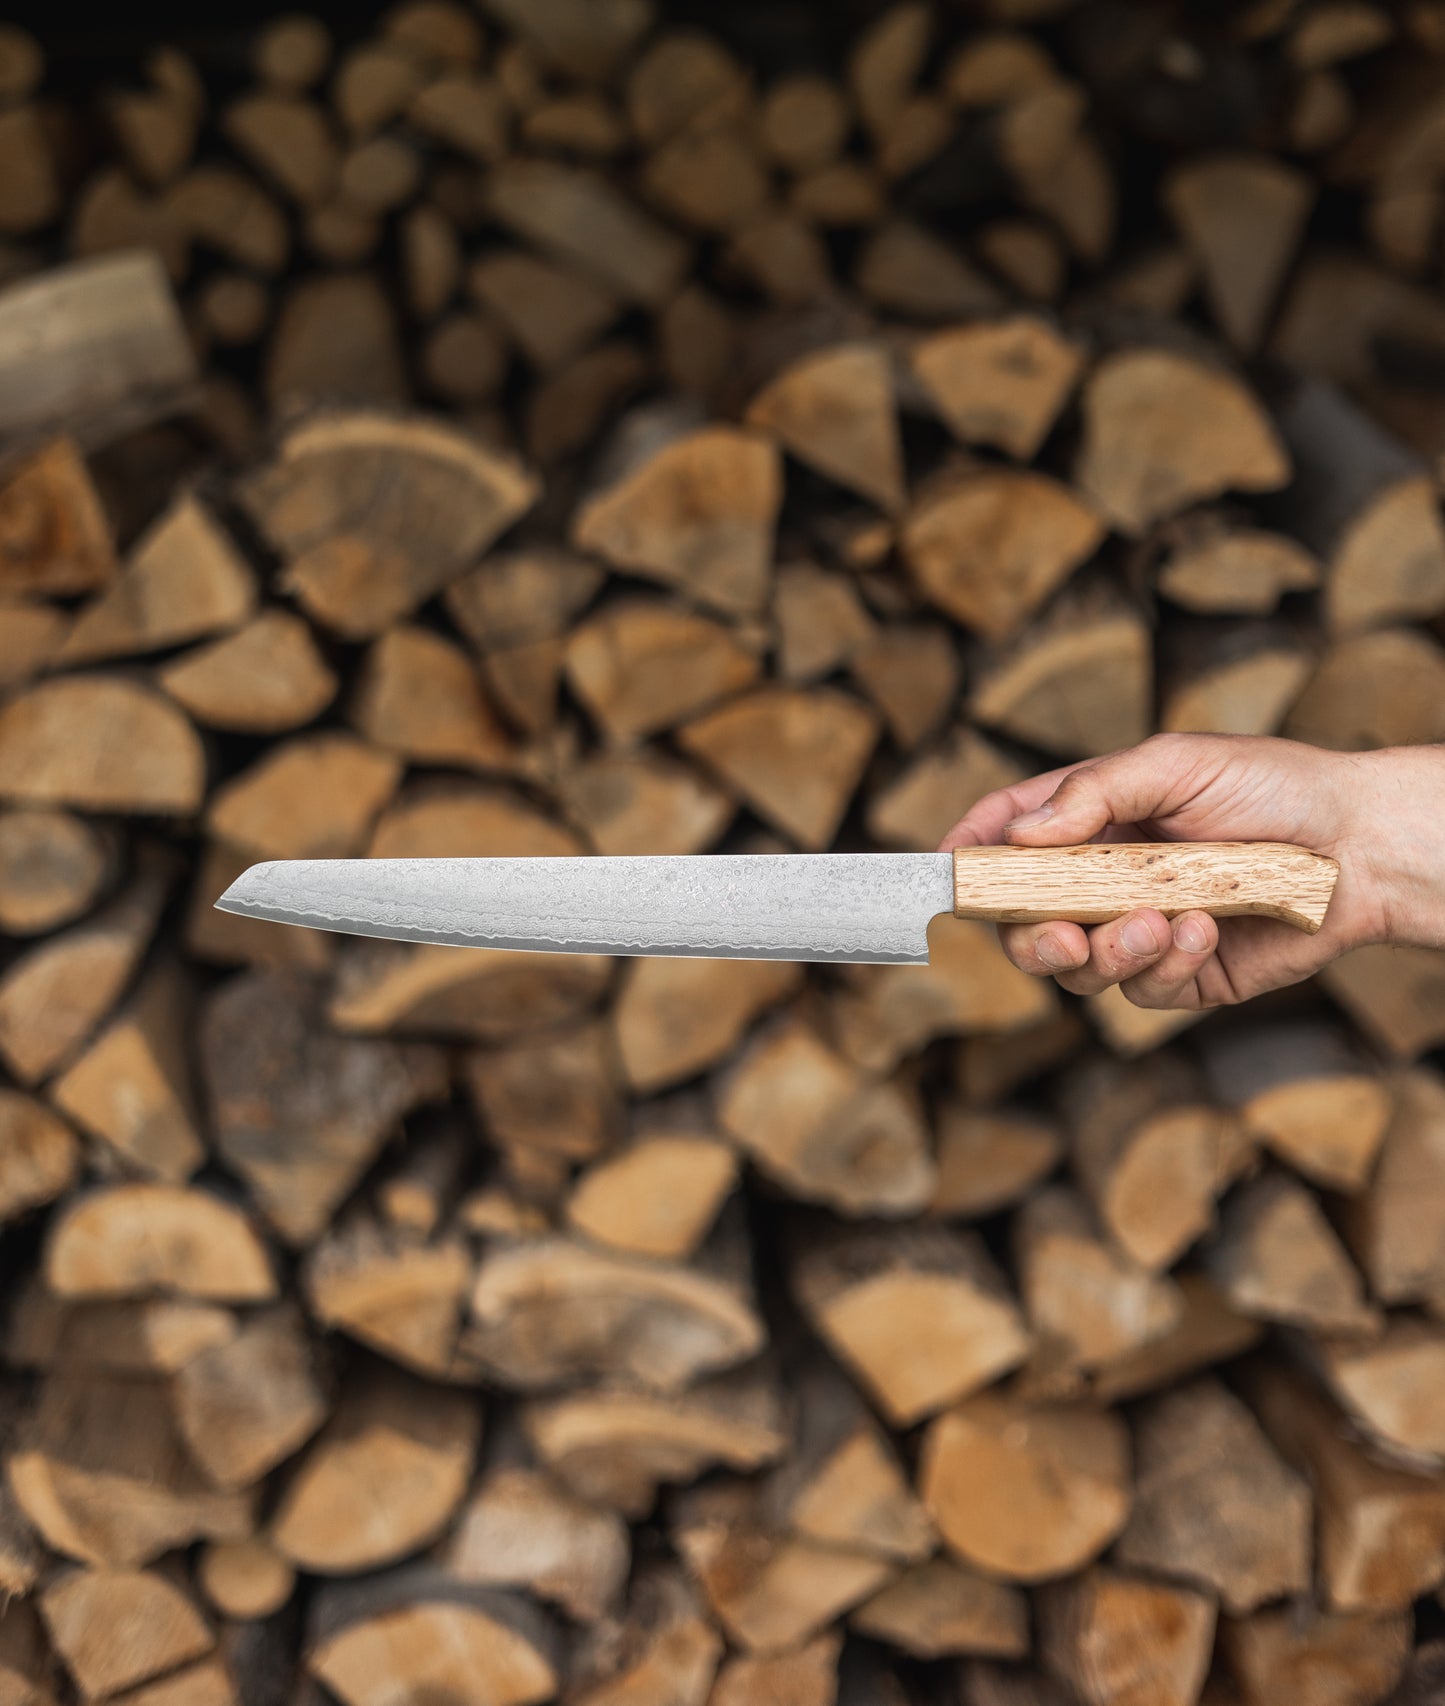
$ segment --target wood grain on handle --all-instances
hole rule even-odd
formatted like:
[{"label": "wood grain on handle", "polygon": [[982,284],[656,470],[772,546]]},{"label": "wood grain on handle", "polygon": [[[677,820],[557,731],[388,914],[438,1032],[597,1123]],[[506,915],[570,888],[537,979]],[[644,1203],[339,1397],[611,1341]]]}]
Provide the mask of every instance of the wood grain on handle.
[{"label": "wood grain on handle", "polygon": [[1338,875],[1337,861],[1296,846],[1272,843],[1109,843],[1055,848],[981,847],[954,851],[955,917],[1028,924],[1056,919],[1084,923],[1102,923],[1143,907],[1171,916],[1198,909],[1219,917],[1255,915],[1278,919],[1312,934],[1320,928]]}]

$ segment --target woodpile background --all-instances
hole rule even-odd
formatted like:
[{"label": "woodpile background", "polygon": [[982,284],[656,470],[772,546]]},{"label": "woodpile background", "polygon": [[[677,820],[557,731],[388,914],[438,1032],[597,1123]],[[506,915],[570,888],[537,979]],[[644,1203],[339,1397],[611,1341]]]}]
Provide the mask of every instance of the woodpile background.
[{"label": "woodpile background", "polygon": [[644,0],[413,0],[347,36],[301,16],[79,78],[18,29],[0,30],[0,1285],[0,1703],[120,1700],[131,1706],[925,1706],[1346,1706],[1445,1699],[1445,1076],[1445,958],[1371,949],[1246,1014],[1190,1018],[1065,997],[1012,971],[982,926],[940,923],[929,969],[534,957],[342,940],[218,915],[210,902],[246,863],[287,856],[929,848],[973,799],[1009,778],[1168,730],[1280,731],[1342,749],[1445,739],[1445,551],[1436,484],[1445,443],[1445,5],[1296,0],[1198,7],[1109,0],[673,9]]}]

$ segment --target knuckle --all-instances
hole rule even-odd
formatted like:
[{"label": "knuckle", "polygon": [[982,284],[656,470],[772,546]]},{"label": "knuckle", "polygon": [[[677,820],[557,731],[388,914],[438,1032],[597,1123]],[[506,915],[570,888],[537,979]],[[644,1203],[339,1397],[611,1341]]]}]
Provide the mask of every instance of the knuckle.
[{"label": "knuckle", "polygon": [[1159,987],[1146,980],[1132,979],[1123,982],[1120,987],[1125,999],[1138,1008],[1149,1010],[1164,1010],[1178,1005],[1177,991]]}]

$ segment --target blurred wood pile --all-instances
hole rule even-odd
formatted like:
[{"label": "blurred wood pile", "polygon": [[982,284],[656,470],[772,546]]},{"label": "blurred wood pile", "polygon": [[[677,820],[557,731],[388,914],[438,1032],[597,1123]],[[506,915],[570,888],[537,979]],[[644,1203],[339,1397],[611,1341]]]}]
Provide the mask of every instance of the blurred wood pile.
[{"label": "blurred wood pile", "polygon": [[[0,997],[0,1702],[180,1706],[753,1706],[1269,1706],[1439,1700],[1445,1543],[1445,1077],[1423,1057],[1445,1042],[1445,960],[1366,950],[1238,1023],[1069,999],[1012,971],[983,927],[940,923],[929,969],[538,957],[339,940],[216,914],[210,902],[246,863],[290,856],[929,848],[975,797],[1013,778],[1166,730],[1280,731],[1342,749],[1445,739],[1445,552],[1436,487],[1445,435],[1445,5],[1297,0],[1205,7],[1098,0],[891,5],[845,29],[827,7],[741,10],[733,34],[671,24],[645,0],[411,0],[350,42],[299,16],[260,31],[245,73],[159,45],[126,85],[59,99],[30,37],[0,28]],[[105,258],[138,247],[160,257],[184,315],[152,314],[156,264]]]}]

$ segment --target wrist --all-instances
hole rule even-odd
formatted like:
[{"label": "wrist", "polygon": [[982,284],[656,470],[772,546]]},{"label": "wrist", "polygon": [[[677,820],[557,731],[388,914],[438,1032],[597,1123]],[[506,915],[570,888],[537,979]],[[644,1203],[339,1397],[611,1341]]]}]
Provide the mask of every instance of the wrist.
[{"label": "wrist", "polygon": [[1389,748],[1357,756],[1348,778],[1348,834],[1342,839],[1339,855],[1362,902],[1357,946],[1372,942],[1445,949],[1445,746]]}]

